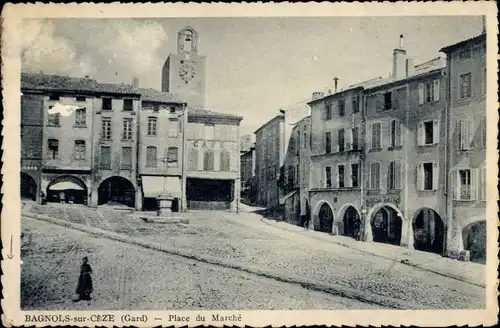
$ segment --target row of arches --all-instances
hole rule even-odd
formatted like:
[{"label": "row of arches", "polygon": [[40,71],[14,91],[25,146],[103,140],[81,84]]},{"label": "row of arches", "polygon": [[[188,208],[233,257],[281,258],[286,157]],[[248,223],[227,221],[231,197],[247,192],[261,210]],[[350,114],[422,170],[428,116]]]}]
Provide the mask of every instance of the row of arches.
[{"label": "row of arches", "polygon": [[[46,189],[41,191],[45,200],[49,202],[71,203],[78,204],[89,204],[89,192],[86,184],[79,178],[69,175],[62,175],[51,180]],[[110,204],[119,204],[134,207],[135,203],[135,189],[132,183],[128,179],[117,176],[112,176],[102,181],[99,185],[97,195],[97,205]],[[33,178],[25,172],[21,172],[21,199],[32,200],[36,200],[37,196],[37,184]]]},{"label": "row of arches", "polygon": [[[431,208],[422,208],[413,216],[412,225],[414,248],[419,250],[443,255],[446,238],[446,227],[440,215]],[[360,215],[356,208],[351,205],[347,205],[339,211],[338,219],[335,218],[331,205],[327,202],[323,202],[317,205],[313,219],[313,226],[315,230],[328,233],[332,233],[336,228],[338,234],[354,238],[360,238],[362,223]],[[401,244],[403,224],[402,214],[395,206],[388,204],[383,204],[375,206],[366,214],[369,221],[368,227],[375,242],[397,245]],[[485,263],[486,245],[486,221],[477,221],[470,224],[463,229],[462,234],[464,249],[470,251],[471,261]]]}]

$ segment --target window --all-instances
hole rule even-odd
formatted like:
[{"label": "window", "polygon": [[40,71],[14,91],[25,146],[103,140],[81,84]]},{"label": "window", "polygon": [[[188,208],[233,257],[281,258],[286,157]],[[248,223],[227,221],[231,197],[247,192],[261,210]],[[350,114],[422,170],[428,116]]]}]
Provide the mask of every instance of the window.
[{"label": "window", "polygon": [[111,147],[107,146],[102,146],[100,150],[100,169],[108,170],[111,169]]},{"label": "window", "polygon": [[193,148],[189,151],[188,160],[188,170],[193,171],[199,170],[198,169],[198,150]]},{"label": "window", "polygon": [[337,166],[338,172],[338,188],[344,188],[345,186],[345,166],[343,165],[339,165]]},{"label": "window", "polygon": [[434,191],[438,189],[439,177],[439,168],[438,163],[432,162],[426,163],[420,163],[417,169],[417,189],[421,191]]},{"label": "window", "polygon": [[[51,126],[60,126],[60,114],[58,113],[48,114],[48,125]],[[50,108],[54,107],[52,106],[48,107]]]},{"label": "window", "polygon": [[401,171],[402,173],[401,167],[401,163],[398,159],[398,161],[393,161],[389,163],[388,176],[388,184],[387,188],[393,190],[401,189],[402,188],[401,183]]},{"label": "window", "polygon": [[471,199],[471,170],[459,170],[459,187],[460,195],[459,193],[460,198],[458,199],[467,200]]},{"label": "window", "polygon": [[432,102],[434,97],[433,92],[434,92],[433,83],[429,82],[425,84],[426,96],[426,102]]},{"label": "window", "polygon": [[385,92],[384,95],[384,110],[390,110],[392,107],[392,92]]},{"label": "window", "polygon": [[131,99],[124,99],[123,102],[123,110],[126,111],[133,111],[133,100]]},{"label": "window", "polygon": [[331,134],[332,133],[329,132],[325,133],[325,152],[326,154],[330,154],[331,152]]},{"label": "window", "polygon": [[112,110],[112,98],[102,98],[102,110]]},{"label": "window", "polygon": [[123,120],[123,128],[122,139],[125,140],[131,140],[132,138],[132,119],[128,118],[127,118]]},{"label": "window", "polygon": [[370,183],[369,185],[371,190],[376,190],[380,189],[380,163],[376,162],[374,162],[370,164]]},{"label": "window", "polygon": [[230,154],[228,151],[224,150],[222,150],[220,154],[220,171],[230,171]]},{"label": "window", "polygon": [[471,59],[472,55],[471,50],[471,48],[466,49],[462,50],[459,53],[459,59],[462,60],[467,60]]},{"label": "window", "polygon": [[75,113],[75,125],[78,126],[86,126],[86,108],[84,107],[82,108],[78,108]]},{"label": "window", "polygon": [[[486,196],[486,183],[481,183],[485,180],[479,181],[479,171],[481,171],[481,179],[486,179],[484,168],[479,169],[463,169],[451,172],[451,178],[450,180],[452,184],[451,188],[453,194],[453,198],[457,200],[478,200],[478,192],[481,193],[480,197],[485,198]],[[480,181],[482,186],[479,186]]]},{"label": "window", "polygon": [[101,127],[101,138],[105,140],[111,140],[111,118],[102,118]]},{"label": "window", "polygon": [[486,167],[481,167],[480,170],[480,179],[479,186],[480,184],[479,195],[479,200],[481,200],[485,201],[487,196],[487,184]]},{"label": "window", "polygon": [[352,150],[357,150],[359,147],[359,129],[358,127],[354,127],[352,130]]},{"label": "window", "polygon": [[391,147],[398,147],[402,146],[401,133],[401,123],[397,120],[391,120],[390,125],[390,137]]},{"label": "window", "polygon": [[325,168],[326,186],[326,188],[331,188],[332,186],[332,175],[331,168],[332,167],[328,166],[326,167]]},{"label": "window", "polygon": [[147,147],[146,162],[146,166],[151,167],[156,167],[157,165],[157,148],[153,146],[149,146]]},{"label": "window", "polygon": [[122,147],[121,158],[121,169],[128,170],[132,169],[132,147]]},{"label": "window", "polygon": [[215,140],[215,126],[212,124],[206,124],[204,127],[204,139],[207,140]]},{"label": "window", "polygon": [[214,169],[214,154],[212,150],[205,150],[204,155],[203,170],[206,171],[213,171]]},{"label": "window", "polygon": [[472,122],[469,120],[458,120],[457,123],[457,128],[458,146],[459,150],[467,150],[471,149],[472,137]]},{"label": "window", "polygon": [[85,159],[86,151],[86,145],[84,140],[75,140],[74,145],[74,159],[77,160],[83,160]]},{"label": "window", "polygon": [[169,111],[171,114],[175,114],[176,110],[177,109],[173,106],[171,106],[169,107]]},{"label": "window", "polygon": [[157,118],[153,117],[149,117],[148,120],[147,131],[147,135],[150,136],[156,136],[157,134]]},{"label": "window", "polygon": [[168,122],[168,128],[167,126],[168,132],[168,136],[171,137],[178,137],[179,131],[179,123],[178,119],[172,118],[170,118]]},{"label": "window", "polygon": [[459,98],[464,99],[464,98],[468,98],[472,96],[471,81],[471,73],[468,73],[460,75],[460,91]]},{"label": "window", "polygon": [[358,113],[359,111],[359,97],[358,95],[354,95],[352,99],[353,114],[354,113]]},{"label": "window", "polygon": [[52,94],[50,95],[49,96],[49,100],[56,101],[60,100],[60,95],[56,94]]},{"label": "window", "polygon": [[84,96],[76,96],[76,101],[83,102],[87,101],[86,100],[86,97]]},{"label": "window", "polygon": [[417,134],[418,134],[418,146],[425,146],[437,144],[439,143],[439,132],[440,134],[439,125],[439,120],[433,120],[429,121],[419,122]]},{"label": "window", "polygon": [[51,159],[58,159],[59,155],[59,144],[57,139],[48,139],[48,158]]},{"label": "window", "polygon": [[345,150],[345,131],[344,129],[340,129],[338,132],[338,151],[340,152],[344,152]]},{"label": "window", "polygon": [[177,163],[178,161],[178,148],[176,147],[169,147],[167,151],[167,162],[170,163]]},{"label": "window", "polygon": [[341,117],[345,115],[345,100],[339,100],[338,103],[339,116],[341,116]]},{"label": "window", "polygon": [[351,186],[354,187],[359,187],[359,164],[355,163],[357,164],[351,164]]},{"label": "window", "polygon": [[325,106],[325,120],[331,120],[332,118],[332,110],[331,105],[330,103],[326,103]]},{"label": "window", "polygon": [[381,147],[381,124],[379,123],[373,123],[371,126],[371,149],[380,149]]},{"label": "window", "polygon": [[487,144],[487,123],[485,117],[481,122],[481,132],[482,145],[486,150]]},{"label": "window", "polygon": [[303,135],[303,148],[306,149],[307,147],[307,135],[305,132]]}]

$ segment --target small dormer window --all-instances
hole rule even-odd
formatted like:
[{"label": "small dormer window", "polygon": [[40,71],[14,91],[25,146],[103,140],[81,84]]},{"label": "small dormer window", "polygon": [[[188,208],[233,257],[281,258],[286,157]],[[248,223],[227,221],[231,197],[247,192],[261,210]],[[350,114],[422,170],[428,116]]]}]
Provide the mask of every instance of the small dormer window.
[{"label": "small dormer window", "polygon": [[171,114],[175,114],[176,110],[175,106],[170,106],[169,110]]},{"label": "small dormer window", "polygon": [[49,100],[57,101],[60,100],[60,95],[58,94],[52,94],[50,95],[49,96]]}]

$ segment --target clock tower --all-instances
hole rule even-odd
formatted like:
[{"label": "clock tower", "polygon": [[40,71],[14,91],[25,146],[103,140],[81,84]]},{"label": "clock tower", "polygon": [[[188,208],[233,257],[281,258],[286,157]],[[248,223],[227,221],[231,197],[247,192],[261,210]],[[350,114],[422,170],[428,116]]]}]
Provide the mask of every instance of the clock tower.
[{"label": "clock tower", "polygon": [[176,94],[188,103],[188,106],[197,107],[204,107],[205,103],[205,56],[198,56],[198,33],[192,28],[188,26],[178,32],[177,45],[177,53],[169,55],[163,67],[162,74],[162,91]]}]

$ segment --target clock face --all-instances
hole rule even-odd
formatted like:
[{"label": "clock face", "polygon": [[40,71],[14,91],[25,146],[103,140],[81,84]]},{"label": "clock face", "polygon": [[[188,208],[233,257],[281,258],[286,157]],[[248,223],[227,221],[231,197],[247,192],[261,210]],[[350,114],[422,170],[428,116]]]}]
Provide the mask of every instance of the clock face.
[{"label": "clock face", "polygon": [[196,72],[195,71],[195,67],[189,64],[182,64],[180,67],[179,72],[179,76],[187,83],[193,78],[194,78]]}]

